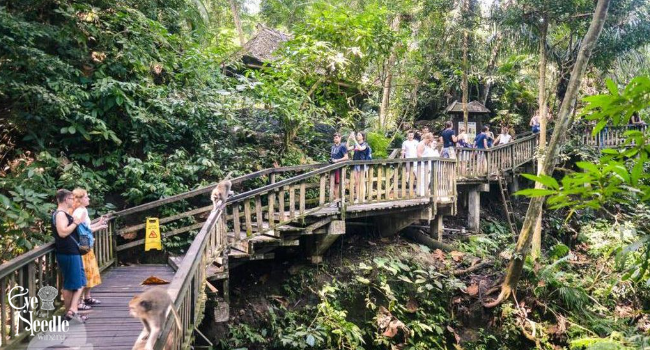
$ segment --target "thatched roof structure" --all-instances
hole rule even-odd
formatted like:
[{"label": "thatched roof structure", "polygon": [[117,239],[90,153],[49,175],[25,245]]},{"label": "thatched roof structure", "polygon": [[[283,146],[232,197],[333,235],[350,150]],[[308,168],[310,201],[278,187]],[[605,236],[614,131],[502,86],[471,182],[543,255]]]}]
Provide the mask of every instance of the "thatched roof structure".
[{"label": "thatched roof structure", "polygon": [[239,53],[239,57],[248,58],[254,64],[260,64],[264,62],[272,61],[274,57],[273,53],[285,42],[291,39],[291,35],[281,32],[258,23],[256,27],[258,31],[249,41],[245,43]]},{"label": "thatched roof structure", "polygon": [[[468,103],[467,108],[469,114],[486,114],[492,112],[482,104],[476,100]],[[445,113],[450,114],[458,113],[463,114],[463,103],[457,102],[459,101],[454,101],[445,109]]]}]

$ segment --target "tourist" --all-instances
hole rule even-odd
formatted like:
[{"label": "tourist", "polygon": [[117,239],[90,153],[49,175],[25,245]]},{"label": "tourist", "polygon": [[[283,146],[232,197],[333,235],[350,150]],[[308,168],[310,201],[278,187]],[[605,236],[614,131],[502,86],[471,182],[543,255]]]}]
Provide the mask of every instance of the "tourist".
[{"label": "tourist", "polygon": [[[419,144],[417,150],[418,154],[418,158],[439,157],[440,155],[435,148],[435,139],[432,133],[428,133],[423,135],[423,139]],[[420,172],[423,172],[422,176],[416,177],[419,179],[418,184],[418,192],[420,196],[424,196],[426,193],[426,189],[430,183],[427,181],[430,177],[431,165],[431,161],[426,161],[421,165]]]},{"label": "tourist", "polygon": [[[82,257],[83,266],[87,282],[81,296],[81,301],[77,307],[81,310],[87,310],[91,309],[93,305],[97,305],[101,303],[98,299],[92,298],[90,289],[102,283],[97,261],[93,249],[89,249],[91,250]],[[92,232],[107,228],[107,225],[104,217],[101,217],[97,223],[91,224],[87,208],[89,204],[89,197],[86,190],[79,188],[75,188],[72,193],[74,198],[73,210],[72,215],[75,220],[86,224]]]},{"label": "tourist", "polygon": [[646,123],[641,119],[638,111],[636,112],[635,112],[631,115],[629,123],[630,124],[637,127],[642,127],[646,125]]},{"label": "tourist", "polygon": [[486,156],[484,150],[487,150],[489,147],[488,143],[489,135],[489,128],[486,124],[482,129],[482,133],[478,134],[474,142],[476,148],[483,151],[479,151],[477,157],[478,170],[480,173],[484,172],[487,168]]},{"label": "tourist", "polygon": [[512,139],[512,137],[509,132],[509,128],[504,126],[501,130],[501,134],[497,137],[494,143],[496,145],[504,145],[509,143]]},{"label": "tourist", "polygon": [[83,289],[86,284],[86,278],[79,249],[79,235],[76,229],[82,220],[73,218],[68,212],[72,209],[74,202],[74,198],[71,192],[62,188],[56,192],[57,207],[56,211],[52,214],[52,229],[55,240],[54,244],[57,263],[63,278],[63,287],[62,296],[64,300],[65,313],[64,319],[69,321],[73,319],[83,323],[87,317],[78,314],[78,305]]},{"label": "tourist", "polygon": [[[355,137],[353,132],[348,140],[349,143],[351,138],[353,141],[353,145],[352,150],[354,151],[353,160],[365,160],[369,159],[370,149],[365,141],[365,136],[362,132],[357,132]],[[358,190],[360,182],[360,175],[361,171],[365,171],[367,167],[366,165],[354,165],[354,178],[355,184],[354,188],[355,192],[359,193]],[[365,196],[365,192],[364,194],[359,194],[355,203],[359,202],[359,197]]]},{"label": "tourist", "polygon": [[474,142],[474,146],[479,149],[487,149],[489,148],[488,144],[489,132],[489,126],[485,125],[482,129],[482,133],[481,133],[476,137]]},{"label": "tourist", "polygon": [[443,143],[442,156],[444,158],[449,158],[454,159],[456,158],[455,149],[455,144],[458,140],[453,129],[453,124],[450,120],[445,123],[445,130],[441,134],[441,142]]},{"label": "tourist", "polygon": [[536,112],[531,119],[529,123],[529,127],[530,125],[532,129],[532,133],[535,134],[540,132],[540,125],[539,116],[538,112]]},{"label": "tourist", "polygon": [[491,130],[487,132],[487,138],[488,148],[492,148],[494,144],[495,138],[493,133]]},{"label": "tourist", "polygon": [[422,128],[422,129],[420,132],[416,133],[415,138],[418,142],[421,142],[423,138],[424,135],[430,132],[429,127],[426,125],[425,124]]},{"label": "tourist", "polygon": [[[407,140],[402,143],[401,158],[406,159],[417,158],[417,149],[419,142],[414,139],[416,133],[412,130],[407,132]],[[406,162],[407,182],[410,178],[411,172],[411,162]],[[414,166],[413,171],[417,170]]]},{"label": "tourist", "polygon": [[464,127],[460,127],[459,130],[459,134],[457,137],[457,145],[458,147],[467,148],[471,148],[472,146],[469,142],[469,137]]},{"label": "tourist", "polygon": [[[341,136],[338,132],[334,134],[333,139],[334,144],[331,146],[330,157],[330,163],[336,163],[348,160],[348,151],[346,145],[341,143]],[[334,190],[333,198],[338,201],[339,197],[339,190],[341,174],[341,168],[334,170],[330,175],[330,189]]]}]

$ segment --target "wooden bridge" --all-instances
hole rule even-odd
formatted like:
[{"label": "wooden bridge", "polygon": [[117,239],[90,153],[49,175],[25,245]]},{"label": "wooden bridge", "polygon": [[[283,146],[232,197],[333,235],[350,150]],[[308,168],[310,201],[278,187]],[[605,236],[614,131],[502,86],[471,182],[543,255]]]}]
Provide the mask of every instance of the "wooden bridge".
[{"label": "wooden bridge", "polygon": [[[18,285],[27,288],[29,297],[35,297],[42,286],[55,286],[59,291],[62,285],[56,267],[53,243],[47,244],[0,265],[0,336],[2,348],[38,348],[34,343],[45,339],[49,348],[131,349],[142,327],[139,322],[128,315],[128,300],[146,288],[140,282],[152,275],[169,280],[167,289],[181,317],[182,329],[177,329],[169,317],[155,348],[188,349],[197,335],[202,336],[198,330],[208,298],[216,300],[221,322],[228,319],[229,270],[247,261],[273,258],[275,249],[296,245],[313,263],[318,263],[331,244],[346,231],[346,225],[359,219],[368,222],[382,235],[394,234],[414,222],[426,219],[441,240],[443,215],[456,215],[459,201],[466,204],[469,230],[478,230],[480,211],[480,192],[489,190],[489,183],[506,178],[516,185],[516,170],[525,166],[530,173],[537,141],[536,135],[528,135],[508,144],[486,150],[458,149],[457,160],[434,158],[349,161],[330,165],[320,164],[266,169],[233,179],[233,185],[237,193],[214,211],[208,197],[213,185],[120,211],[111,215],[108,228],[96,233],[95,251],[102,274],[103,284],[93,289],[93,295],[104,302],[88,312],[89,320],[84,324],[74,324],[67,333],[31,335],[27,324],[8,302],[7,293]],[[127,264],[142,254],[144,239],[134,240],[134,235],[143,232],[145,217],[159,217],[166,246],[180,245],[182,234],[199,231],[186,252],[171,248],[165,252],[156,251],[144,253],[146,259],[158,264]],[[23,307],[24,301],[15,298],[12,306]]]}]

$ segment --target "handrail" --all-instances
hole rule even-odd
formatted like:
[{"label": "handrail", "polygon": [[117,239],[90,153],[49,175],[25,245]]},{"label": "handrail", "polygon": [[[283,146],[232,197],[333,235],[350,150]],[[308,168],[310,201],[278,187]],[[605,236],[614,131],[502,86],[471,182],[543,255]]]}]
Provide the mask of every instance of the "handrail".
[{"label": "handrail", "polygon": [[456,160],[437,157],[420,157],[422,158],[399,159],[387,159],[365,160],[350,160],[329,165],[310,172],[293,177],[271,184],[267,185],[239,194],[233,196],[228,199],[227,203],[233,203],[278,188],[318,175],[328,173],[350,165],[371,165],[386,164],[388,163],[395,164],[438,160],[445,162],[454,162]]},{"label": "handrail", "polygon": [[[192,243],[186,254],[187,257],[194,257],[190,259],[183,259],[167,289],[168,293],[173,301],[173,305],[181,316],[182,330],[177,330],[175,324],[174,317],[171,312],[166,319],[160,336],[156,342],[154,348],[159,350],[165,348],[180,349],[191,340],[193,327],[202,314],[190,309],[204,297],[205,267],[208,242],[212,240],[210,235],[226,234],[218,231],[216,225],[223,218],[225,205],[221,205],[217,210],[212,210],[206,222]],[[188,315],[193,320],[187,319]],[[190,286],[194,287],[190,291]],[[172,339],[168,339],[171,335]]]},{"label": "handrail", "polygon": [[[213,183],[193,190],[172,196],[160,199],[150,202],[115,212],[110,214],[110,217],[124,216],[147,210],[164,204],[168,204],[173,202],[192,197],[212,191],[216,187],[217,183]],[[326,163],[318,163],[313,164],[272,168],[267,168],[229,180],[234,184],[253,179],[259,177],[272,174],[294,171],[304,170],[321,167]]]},{"label": "handrail", "polygon": [[4,278],[9,274],[26,265],[36,259],[41,257],[54,250],[54,241],[33,249],[10,260],[5,262],[0,265],[0,279]]}]

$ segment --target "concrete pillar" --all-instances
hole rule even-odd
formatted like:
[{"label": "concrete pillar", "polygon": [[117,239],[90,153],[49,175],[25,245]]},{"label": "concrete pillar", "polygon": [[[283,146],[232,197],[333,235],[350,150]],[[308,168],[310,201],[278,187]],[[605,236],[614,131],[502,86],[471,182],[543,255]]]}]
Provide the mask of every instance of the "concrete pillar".
[{"label": "concrete pillar", "polygon": [[432,238],[438,237],[437,238],[437,239],[440,243],[442,241],[444,226],[443,221],[444,215],[440,214],[438,214],[434,219],[430,221],[430,234]]},{"label": "concrete pillar", "polygon": [[[385,237],[392,236],[398,233],[398,232],[414,223],[418,222],[430,213],[428,209],[417,209],[406,212],[400,212],[392,214],[381,215],[374,217],[373,221],[376,229],[380,236]],[[430,217],[425,219],[430,220]]]},{"label": "concrete pillar", "polygon": [[468,192],[468,229],[474,232],[478,232],[480,228],[480,193],[478,187],[471,187]]},{"label": "concrete pillar", "polygon": [[327,233],[323,235],[315,235],[315,242],[310,258],[311,262],[315,264],[321,263],[323,259],[322,256],[333,243],[337,240],[339,236],[345,234],[345,221],[337,220],[333,220],[329,225],[327,229]]},{"label": "concrete pillar", "polygon": [[513,174],[512,179],[512,180],[508,185],[510,194],[514,193],[520,190],[519,176],[517,174]]}]

